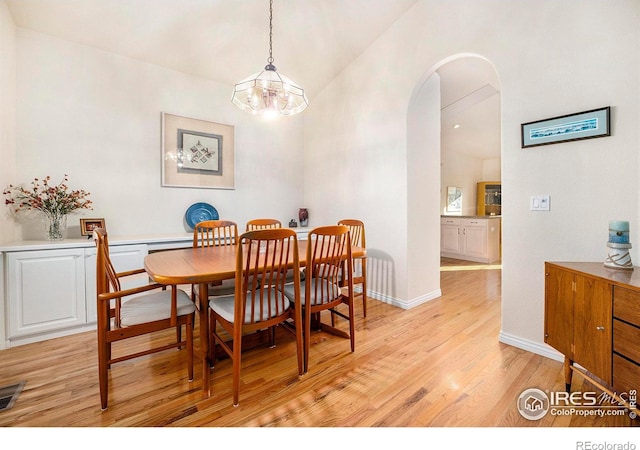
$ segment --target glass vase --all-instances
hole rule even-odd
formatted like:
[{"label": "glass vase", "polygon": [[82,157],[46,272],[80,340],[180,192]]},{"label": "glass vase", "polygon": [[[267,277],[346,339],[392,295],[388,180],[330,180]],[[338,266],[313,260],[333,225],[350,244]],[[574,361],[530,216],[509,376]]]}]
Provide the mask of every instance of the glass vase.
[{"label": "glass vase", "polygon": [[46,238],[53,241],[58,240],[63,240],[66,227],[67,216],[62,214],[47,214],[46,217],[47,221],[46,226]]},{"label": "glass vase", "polygon": [[307,208],[300,208],[298,214],[300,222],[300,226],[305,228],[308,224],[309,213]]}]

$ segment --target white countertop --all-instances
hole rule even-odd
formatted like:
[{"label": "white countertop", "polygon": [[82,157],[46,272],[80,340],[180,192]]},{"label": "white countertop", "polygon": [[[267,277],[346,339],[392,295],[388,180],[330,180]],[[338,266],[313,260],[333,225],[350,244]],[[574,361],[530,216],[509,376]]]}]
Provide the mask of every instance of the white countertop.
[{"label": "white countertop", "polygon": [[[95,247],[94,239],[86,238],[70,238],[57,241],[41,240],[28,240],[11,242],[0,244],[0,253],[7,252],[39,250],[61,249],[70,248],[88,248]],[[190,246],[193,239],[193,232],[182,232],[182,233],[147,235],[119,236],[109,236],[109,246],[144,244],[163,244],[180,243],[184,242],[190,244],[184,246]],[[297,228],[292,228],[298,235],[302,234],[305,235],[312,229],[299,227]]]},{"label": "white countertop", "polygon": [[496,215],[485,215],[481,216],[475,215],[441,215],[441,218],[452,218],[483,219],[500,219],[501,217],[502,216]]}]

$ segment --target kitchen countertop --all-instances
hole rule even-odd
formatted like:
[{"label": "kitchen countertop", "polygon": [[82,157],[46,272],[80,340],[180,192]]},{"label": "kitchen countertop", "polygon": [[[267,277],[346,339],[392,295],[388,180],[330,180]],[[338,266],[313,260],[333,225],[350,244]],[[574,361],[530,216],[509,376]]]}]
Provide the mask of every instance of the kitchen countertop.
[{"label": "kitchen countertop", "polygon": [[491,215],[478,216],[476,215],[441,215],[442,218],[461,218],[482,219],[498,219],[502,217],[498,215],[491,216]]}]

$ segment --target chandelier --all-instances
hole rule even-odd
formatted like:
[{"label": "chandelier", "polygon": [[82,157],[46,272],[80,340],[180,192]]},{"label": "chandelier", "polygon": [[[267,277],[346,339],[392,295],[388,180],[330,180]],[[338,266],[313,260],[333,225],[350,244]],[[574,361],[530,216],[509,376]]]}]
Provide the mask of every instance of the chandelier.
[{"label": "chandelier", "polygon": [[273,63],[272,48],[272,38],[273,0],[270,0],[269,33],[269,54],[268,63],[263,70],[250,76],[236,84],[233,93],[232,102],[241,109],[256,115],[265,116],[291,115],[301,112],[309,105],[303,89],[287,77],[278,73]]}]

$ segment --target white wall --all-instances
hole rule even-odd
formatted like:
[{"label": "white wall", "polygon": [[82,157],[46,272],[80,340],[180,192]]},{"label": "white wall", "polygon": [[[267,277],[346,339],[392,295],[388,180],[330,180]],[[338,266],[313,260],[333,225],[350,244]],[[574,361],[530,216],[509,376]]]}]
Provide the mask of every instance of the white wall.
[{"label": "white wall", "polygon": [[[230,101],[232,87],[76,44],[24,29],[17,29],[17,116],[16,139],[19,158],[14,183],[29,182],[35,177],[52,176],[55,181],[66,173],[70,175],[69,187],[90,190],[95,209],[81,214],[90,217],[103,217],[111,235],[130,235],[185,232],[184,213],[192,203],[201,201],[211,203],[223,218],[237,221],[242,230],[247,219],[258,217],[274,217],[288,223],[303,203],[302,178],[302,156],[303,120],[299,116],[266,123],[235,108]],[[236,177],[234,190],[161,187],[161,111],[235,126]],[[41,229],[18,228],[15,238],[40,236]],[[70,233],[79,235],[78,217],[69,217]]]},{"label": "white wall", "polygon": [[441,152],[441,201],[440,210],[442,214],[451,214],[446,212],[447,200],[447,186],[453,186],[462,188],[463,198],[461,215],[475,215],[477,212],[477,180],[486,180],[483,176],[483,160],[459,153],[458,152]]},{"label": "white wall", "polygon": [[426,230],[440,228],[440,213],[431,206],[440,198],[440,171],[428,170],[439,166],[440,154],[441,130],[440,120],[441,102],[440,77],[434,72],[416,91],[409,106],[407,129],[407,195],[408,213],[407,240],[409,247],[406,279],[407,285],[406,289],[407,297],[412,302],[403,306],[410,306],[441,296],[441,290],[432,288],[439,285],[440,249],[439,238],[436,242],[437,252],[431,251],[435,240]]},{"label": "white wall", "polygon": [[[1,0],[0,5],[0,162],[0,189],[4,190],[15,176],[15,128],[16,82],[15,73],[16,69],[15,54],[15,38],[16,30],[11,16],[5,3]],[[14,235],[15,225],[8,212],[8,208],[3,208],[0,217],[0,242],[10,240]],[[4,205],[4,195],[0,203]]]},{"label": "white wall", "polygon": [[[319,95],[305,120],[305,204],[328,220],[351,211],[367,223],[367,242],[371,252],[386,256],[391,282],[376,287],[400,303],[411,304],[414,299],[403,286],[413,284],[421,274],[407,274],[408,253],[414,251],[438,252],[439,228],[430,222],[423,230],[431,235],[434,243],[428,248],[416,248],[406,238],[413,205],[407,205],[407,110],[414,89],[442,60],[466,51],[487,58],[495,67],[501,84],[503,215],[503,277],[502,340],[534,351],[543,352],[544,260],[603,260],[609,219],[631,220],[631,238],[640,240],[638,217],[639,94],[638,89],[639,1],[629,0],[556,1],[461,0],[454,2],[421,0]],[[520,146],[520,123],[612,105],[613,136],[523,150]],[[528,211],[530,194],[551,194],[551,211],[544,213]],[[336,212],[331,211],[331,196],[322,193],[343,194],[350,206],[335,206]],[[424,168],[425,176],[438,177],[438,165]],[[434,212],[440,209],[439,195],[431,202]],[[437,291],[440,283],[434,282],[425,292]],[[361,187],[352,193],[356,181]]]},{"label": "white wall", "polygon": [[501,181],[501,158],[490,158],[482,161],[482,181]]}]

